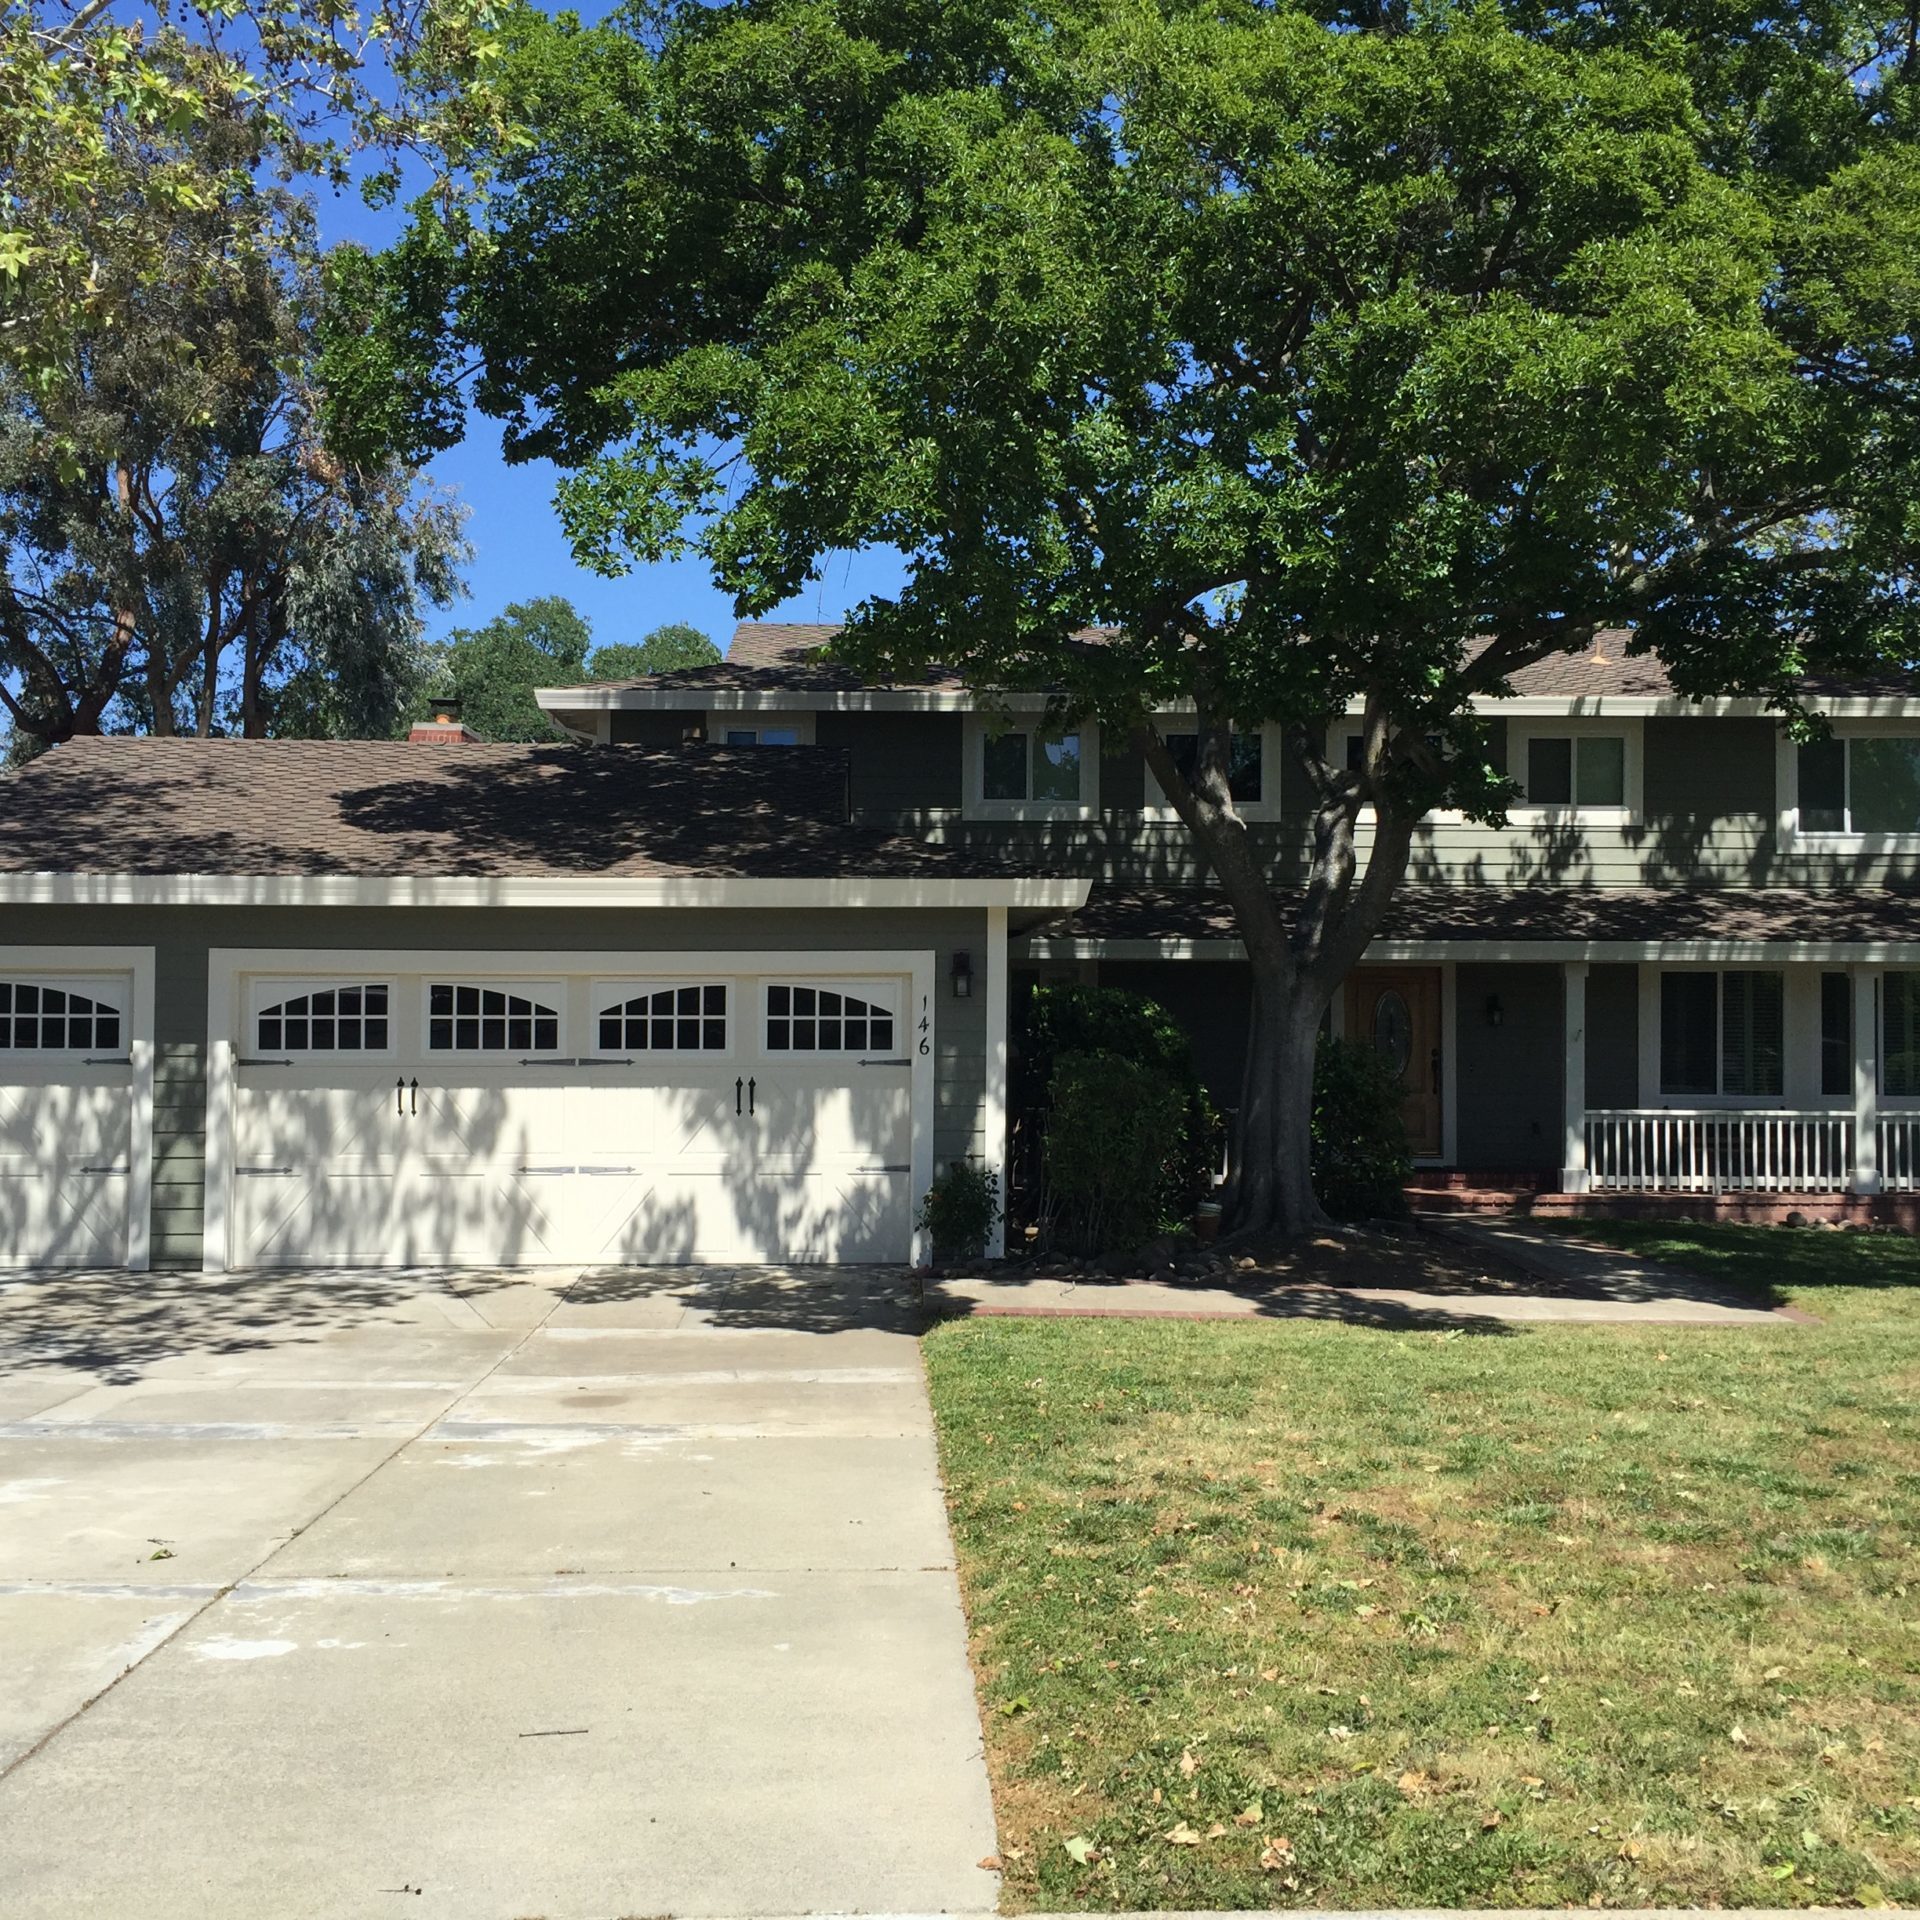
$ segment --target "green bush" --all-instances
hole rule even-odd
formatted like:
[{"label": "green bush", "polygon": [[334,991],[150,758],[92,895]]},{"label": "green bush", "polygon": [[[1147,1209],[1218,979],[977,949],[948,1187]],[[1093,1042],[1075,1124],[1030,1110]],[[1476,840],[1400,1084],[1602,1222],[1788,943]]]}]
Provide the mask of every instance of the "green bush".
[{"label": "green bush", "polygon": [[1319,1203],[1335,1218],[1384,1218],[1406,1212],[1404,1186],[1412,1171],[1397,1082],[1379,1054],[1369,1045],[1322,1036],[1317,1049],[1311,1136],[1312,1176]]},{"label": "green bush", "polygon": [[1024,1007],[1018,1032],[1013,1091],[1017,1111],[1046,1117],[1059,1060],[1070,1054],[1113,1054],[1148,1070],[1180,1093],[1182,1118],[1178,1139],[1154,1191],[1156,1230],[1172,1230],[1187,1221],[1197,1203],[1210,1197],[1222,1139],[1222,1120],[1193,1068],[1189,1038],[1179,1023],[1153,999],[1128,990],[1069,983],[1037,984]]},{"label": "green bush", "polygon": [[995,1171],[969,1161],[953,1161],[921,1200],[916,1225],[931,1236],[936,1258],[977,1259],[984,1254],[991,1230],[1001,1216],[999,1176]]},{"label": "green bush", "polygon": [[1063,1053],[1055,1059],[1045,1150],[1046,1183],[1055,1236],[1085,1252],[1133,1251],[1161,1230],[1170,1167],[1178,1168],[1187,1118],[1187,1094],[1157,1070],[1116,1053]]}]

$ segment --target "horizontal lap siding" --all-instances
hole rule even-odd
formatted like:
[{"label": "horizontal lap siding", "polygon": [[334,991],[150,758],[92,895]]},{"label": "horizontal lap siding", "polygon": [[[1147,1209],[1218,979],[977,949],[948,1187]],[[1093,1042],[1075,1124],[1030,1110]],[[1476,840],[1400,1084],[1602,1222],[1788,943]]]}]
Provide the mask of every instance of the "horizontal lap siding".
[{"label": "horizontal lap siding", "polygon": [[[21,908],[8,912],[8,939],[23,944],[148,946],[156,948],[156,1033],[154,1266],[195,1269],[201,1266],[205,1173],[208,950],[215,948],[286,948],[324,970],[329,949],[611,951],[882,950],[933,951],[936,1076],[935,1162],[984,1151],[986,916],[978,911],[475,910]],[[954,1000],[948,982],[953,951],[969,951],[975,977],[972,997]]]}]

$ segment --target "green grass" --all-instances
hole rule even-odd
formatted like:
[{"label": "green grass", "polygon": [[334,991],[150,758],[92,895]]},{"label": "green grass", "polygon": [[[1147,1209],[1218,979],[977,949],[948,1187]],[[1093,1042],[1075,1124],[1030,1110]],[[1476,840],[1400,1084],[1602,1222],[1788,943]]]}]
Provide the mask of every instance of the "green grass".
[{"label": "green grass", "polygon": [[1920,1903],[1920,1294],[1888,1283],[1913,1272],[1913,1246],[1872,1237],[1661,1228],[1645,1249],[1760,1277],[1824,1319],[1750,1329],[1563,1327],[1512,1333],[1394,1332],[1316,1323],[979,1320],[940,1327],[926,1345],[995,1781],[1009,1908]]},{"label": "green grass", "polygon": [[1762,1304],[1792,1304],[1825,1318],[1870,1319],[1889,1312],[1885,1289],[1920,1289],[1920,1239],[1890,1231],[1863,1232],[1667,1222],[1578,1219],[1564,1224],[1540,1221],[1533,1224],[1619,1247],[1641,1256],[1665,1261],[1757,1295]]}]

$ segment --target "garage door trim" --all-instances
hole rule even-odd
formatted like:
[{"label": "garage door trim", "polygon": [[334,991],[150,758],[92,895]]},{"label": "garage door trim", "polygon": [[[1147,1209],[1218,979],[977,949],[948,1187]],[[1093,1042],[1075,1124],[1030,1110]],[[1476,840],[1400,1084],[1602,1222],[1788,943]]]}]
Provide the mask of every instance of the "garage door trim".
[{"label": "garage door trim", "polygon": [[[463,976],[539,974],[671,978],[700,974],[822,976],[892,975],[908,977],[912,999],[902,1011],[901,1052],[910,1058],[911,1194],[915,1202],[933,1183],[938,1008],[934,952],[929,949],[728,949],[699,951],[332,948],[210,949],[208,985],[208,1060],[204,1264],[207,1273],[228,1272],[232,1257],[236,1070],[240,1056],[234,1040],[242,980],[260,972],[301,976],[387,970],[399,975],[442,971]],[[914,1224],[909,1257],[918,1266],[931,1256],[926,1233]]]},{"label": "garage door trim", "polygon": [[128,1010],[128,1048],[131,1099],[129,1170],[124,1264],[130,1271],[149,1271],[154,1174],[155,1008],[155,952],[153,946],[0,945],[0,972],[73,973],[108,972],[128,974],[131,979],[131,1003]]}]

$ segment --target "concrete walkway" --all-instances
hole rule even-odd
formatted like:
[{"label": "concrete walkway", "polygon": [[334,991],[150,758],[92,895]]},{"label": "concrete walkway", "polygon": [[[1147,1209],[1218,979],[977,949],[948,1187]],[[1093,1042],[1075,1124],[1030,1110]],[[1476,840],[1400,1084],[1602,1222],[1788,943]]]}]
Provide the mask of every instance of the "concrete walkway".
[{"label": "concrete walkway", "polygon": [[949,1315],[1315,1319],[1388,1327],[1537,1324],[1774,1325],[1811,1318],[1796,1311],[1755,1305],[1686,1273],[1509,1223],[1447,1221],[1432,1228],[1539,1278],[1541,1292],[1425,1290],[1298,1283],[1225,1287],[1089,1277],[1051,1278],[1014,1272],[928,1281],[925,1295],[932,1311]]},{"label": "concrete walkway", "polygon": [[919,1302],[898,1277],[626,1273],[432,1276],[316,1275],[223,1282],[118,1275],[0,1283],[0,1903],[8,1920],[317,1920],[385,1914],[454,1920],[992,1909],[993,1818],[919,1356]]}]

